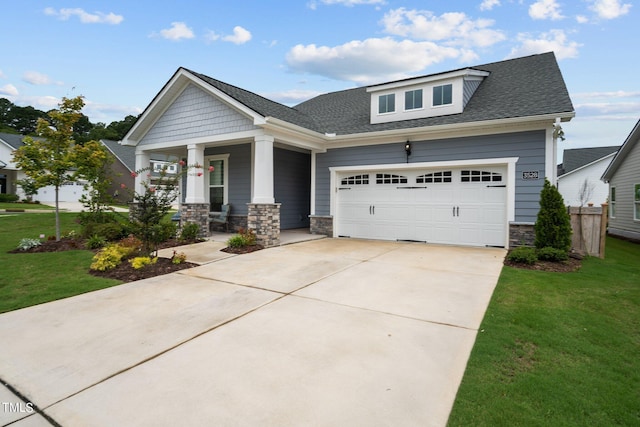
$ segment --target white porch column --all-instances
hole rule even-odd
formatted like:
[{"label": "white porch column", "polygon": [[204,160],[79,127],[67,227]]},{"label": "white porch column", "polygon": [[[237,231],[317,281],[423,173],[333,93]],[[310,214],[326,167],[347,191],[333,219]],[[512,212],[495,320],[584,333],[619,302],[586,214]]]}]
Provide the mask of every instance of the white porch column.
[{"label": "white porch column", "polygon": [[275,203],[274,192],[274,183],[273,148],[274,138],[269,135],[255,136],[253,159],[253,180],[252,203],[261,204],[271,204]]},{"label": "white porch column", "polygon": [[[187,146],[188,153],[187,156],[187,166],[189,169],[187,173],[187,180],[185,200],[185,204],[191,204],[206,203],[205,192],[205,177],[209,175],[204,173],[204,146],[197,144],[191,144]],[[202,168],[195,168],[195,165],[200,165]]]},{"label": "white porch column", "polygon": [[[144,170],[148,170],[150,167],[150,156],[149,152],[143,151],[136,151],[135,158],[135,170],[136,172]],[[134,180],[134,191],[138,194],[142,194],[146,191],[142,184],[146,177],[146,173],[139,173]]]}]

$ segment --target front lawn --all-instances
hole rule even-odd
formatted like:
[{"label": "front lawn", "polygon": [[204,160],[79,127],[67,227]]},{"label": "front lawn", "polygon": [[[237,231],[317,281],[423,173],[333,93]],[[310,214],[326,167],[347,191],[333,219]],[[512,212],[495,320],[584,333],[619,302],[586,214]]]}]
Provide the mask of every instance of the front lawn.
[{"label": "front lawn", "polygon": [[640,426],[640,245],[608,238],[605,259],[592,258],[584,259],[582,269],[573,273],[552,273],[504,267],[489,307],[484,318],[448,423],[452,426]]},{"label": "front lawn", "polygon": [[38,203],[33,203],[11,202],[0,202],[0,211],[5,210],[51,210],[55,209],[55,207]]},{"label": "front lawn", "polygon": [[[22,213],[20,214],[0,214],[0,294],[0,313],[112,286],[122,282],[96,277],[88,273],[93,253],[87,250],[75,250],[63,252],[12,254],[7,252],[16,248],[22,238],[37,238],[41,235],[50,236],[55,234],[55,213]],[[75,223],[77,213],[60,213],[62,234],[79,229],[79,225]]]}]

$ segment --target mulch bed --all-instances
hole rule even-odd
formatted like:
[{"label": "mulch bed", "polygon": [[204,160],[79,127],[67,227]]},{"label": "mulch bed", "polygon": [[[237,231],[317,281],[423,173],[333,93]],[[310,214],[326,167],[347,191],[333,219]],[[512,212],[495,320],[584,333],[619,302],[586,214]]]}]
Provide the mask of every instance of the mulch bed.
[{"label": "mulch bed", "polygon": [[510,267],[523,269],[562,273],[573,272],[579,269],[582,263],[580,259],[570,257],[567,261],[560,262],[542,261],[539,260],[535,263],[531,265],[509,261],[505,258],[504,265],[510,266]]},{"label": "mulch bed", "polygon": [[[198,264],[187,262],[175,264],[169,259],[159,257],[156,263],[137,270],[132,267],[127,261],[123,262],[116,268],[104,272],[89,270],[90,274],[100,277],[115,279],[126,283],[166,274],[197,266]],[[17,249],[8,252],[12,253],[31,253],[56,252],[86,249],[84,240],[72,238],[63,238],[59,241],[51,240],[43,241],[41,245],[29,249],[25,251]],[[226,248],[222,250],[229,253],[242,254],[247,253],[262,249],[260,245],[255,245],[242,248]],[[170,240],[161,244],[159,249],[163,249],[196,243],[203,240],[184,241],[174,240]]]}]

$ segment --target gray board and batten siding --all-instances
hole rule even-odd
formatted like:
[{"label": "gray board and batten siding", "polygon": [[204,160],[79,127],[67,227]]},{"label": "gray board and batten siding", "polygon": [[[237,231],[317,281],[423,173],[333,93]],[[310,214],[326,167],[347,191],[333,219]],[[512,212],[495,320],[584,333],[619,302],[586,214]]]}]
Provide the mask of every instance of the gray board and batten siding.
[{"label": "gray board and batten siding", "polygon": [[[545,170],[545,130],[535,131],[425,141],[412,141],[412,153],[408,160],[411,163],[519,157],[516,168],[515,211],[515,223],[535,223],[539,207],[540,192],[544,184]],[[404,143],[392,143],[372,146],[332,149],[316,155],[316,215],[330,215],[330,167],[393,164],[403,164],[408,161],[404,149]],[[523,172],[538,171],[538,179],[523,179]]]}]

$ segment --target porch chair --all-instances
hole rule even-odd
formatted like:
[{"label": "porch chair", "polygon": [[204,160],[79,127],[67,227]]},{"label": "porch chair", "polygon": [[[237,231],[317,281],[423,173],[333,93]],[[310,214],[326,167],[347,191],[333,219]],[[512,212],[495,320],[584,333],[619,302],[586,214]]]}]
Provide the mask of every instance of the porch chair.
[{"label": "porch chair", "polygon": [[221,206],[221,210],[220,214],[209,214],[211,215],[211,219],[209,220],[213,223],[218,224],[224,224],[226,232],[228,232],[228,225],[230,209],[230,205],[226,204]]}]

